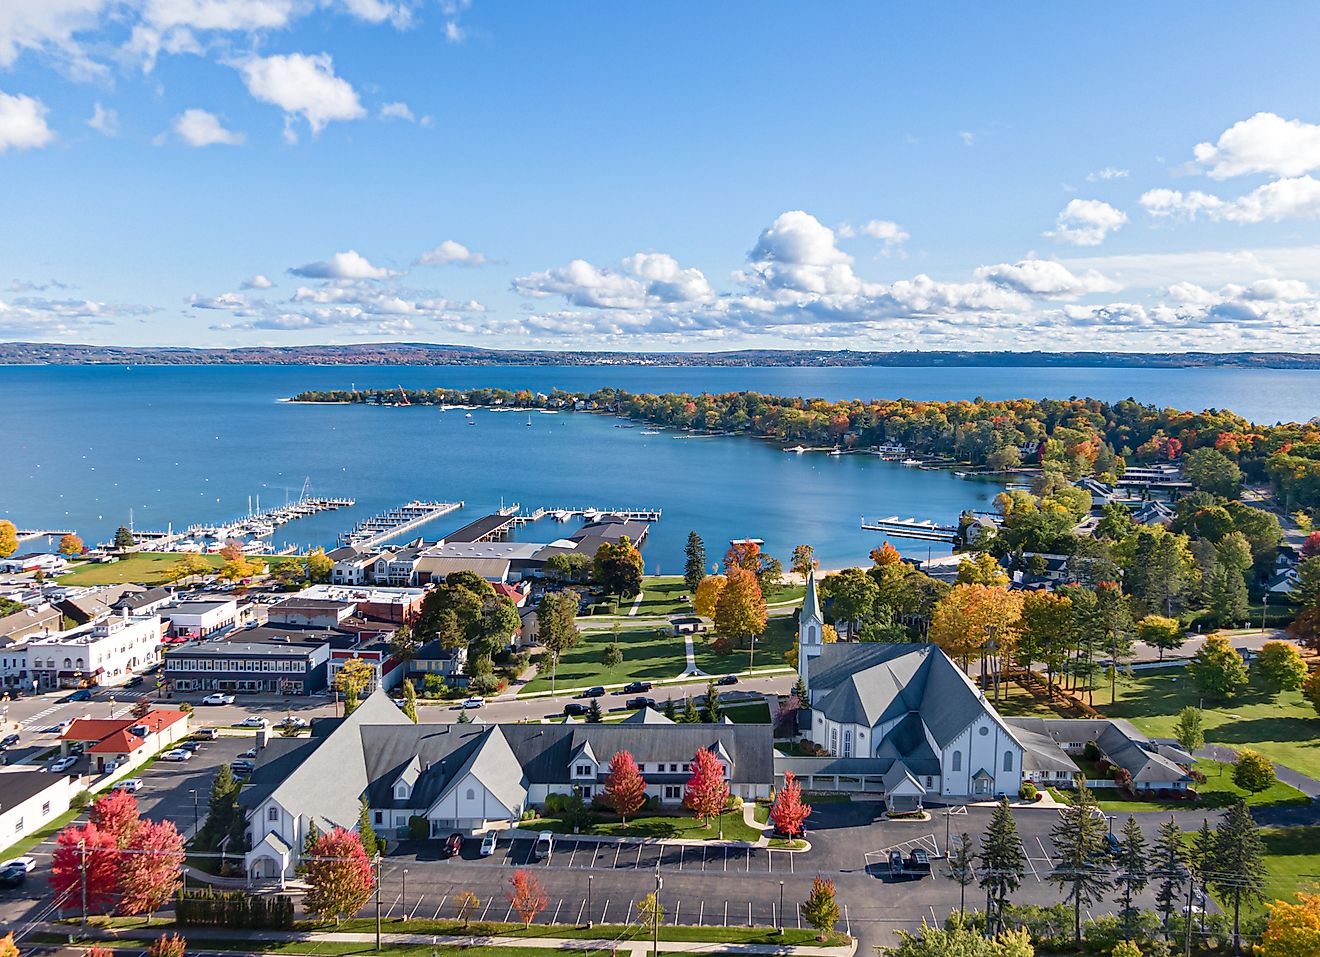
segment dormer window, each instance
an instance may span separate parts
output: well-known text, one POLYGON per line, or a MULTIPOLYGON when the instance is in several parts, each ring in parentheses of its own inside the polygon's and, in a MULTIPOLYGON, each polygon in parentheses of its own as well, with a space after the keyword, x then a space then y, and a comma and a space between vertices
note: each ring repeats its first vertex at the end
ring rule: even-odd
POLYGON ((587 777, 594 776, 593 767, 588 764, 578 764, 575 770, 575 775, 581 777, 587 777))
POLYGON ((410 794, 410 788, 406 782, 400 782, 395 785, 394 795, 397 800, 406 800, 410 794))

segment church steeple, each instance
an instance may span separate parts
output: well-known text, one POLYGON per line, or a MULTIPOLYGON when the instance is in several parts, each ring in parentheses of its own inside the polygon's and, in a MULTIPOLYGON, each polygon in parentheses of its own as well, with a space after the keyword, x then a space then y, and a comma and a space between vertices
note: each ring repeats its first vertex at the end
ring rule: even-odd
POLYGON ((806 580, 806 590, 802 614, 803 618, 810 617, 813 621, 824 622, 819 603, 813 566, 808 572, 806 580))
POLYGON ((801 680, 810 697, 809 661, 823 653, 823 632, 824 622, 820 607, 813 567, 807 572, 804 602, 799 614, 798 629, 799 646, 798 651, 798 669, 801 680))

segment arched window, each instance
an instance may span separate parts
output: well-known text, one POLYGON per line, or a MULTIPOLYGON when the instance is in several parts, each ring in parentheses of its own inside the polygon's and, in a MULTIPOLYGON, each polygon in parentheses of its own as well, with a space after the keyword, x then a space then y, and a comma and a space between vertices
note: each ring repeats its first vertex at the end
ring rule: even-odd
POLYGON ((1003 761, 1003 770, 1009 772, 1013 770, 1013 755, 1011 751, 1005 751, 1003 761))
POLYGON ((470 788, 466 790, 466 800, 471 801, 475 800, 475 793, 474 789, 470 788))
POLYGON ((65 658, 63 661, 63 666, 66 670, 72 667, 71 659, 65 658))
POLYGON ((956 772, 962 770, 962 759, 960 751, 954 751, 952 757, 952 770, 956 772))

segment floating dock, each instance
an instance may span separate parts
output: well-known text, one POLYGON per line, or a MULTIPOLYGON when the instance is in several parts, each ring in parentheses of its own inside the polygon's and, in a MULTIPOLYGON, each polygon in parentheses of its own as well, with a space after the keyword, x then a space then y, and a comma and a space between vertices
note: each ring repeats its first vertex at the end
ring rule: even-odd
POLYGON ((893 537, 956 544, 958 536, 958 527, 941 525, 931 520, 901 519, 896 516, 889 517, 868 522, 864 517, 861 521, 862 530, 879 532, 893 537))
POLYGON ((440 517, 462 508, 464 503, 428 502, 415 500, 365 520, 348 532, 341 534, 338 543, 364 549, 369 549, 415 529, 440 517))
POLYGON ((542 514, 548 514, 560 521, 566 521, 572 518, 580 517, 588 521, 595 521, 609 517, 648 522, 658 522, 662 516, 662 509, 634 508, 605 508, 591 507, 553 508, 540 509, 542 514))
POLYGON ((67 534, 75 534, 71 530, 31 529, 20 529, 16 531, 17 541, 20 543, 44 538, 57 537, 62 537, 67 534))

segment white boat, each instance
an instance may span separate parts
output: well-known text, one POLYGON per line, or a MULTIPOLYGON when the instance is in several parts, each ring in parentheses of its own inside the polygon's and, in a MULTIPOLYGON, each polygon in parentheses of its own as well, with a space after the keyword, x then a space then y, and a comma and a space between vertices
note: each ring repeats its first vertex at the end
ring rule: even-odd
POLYGON ((798 445, 798 446, 787 448, 784 451, 797 454, 801 454, 807 451, 805 447, 798 445))
POLYGON ((844 454, 842 450, 837 448, 831 450, 828 454, 830 456, 840 456, 844 454))
POLYGON ((568 521, 571 517, 572 513, 566 510, 558 510, 553 513, 553 517, 560 522, 568 521))
POLYGON ((910 467, 918 466, 922 464, 921 460, 913 458, 907 458, 902 461, 902 465, 910 467))
POLYGON ((477 422, 469 420, 466 424, 469 426, 475 426, 477 422))
POLYGON ((531 428, 532 424, 532 420, 530 415, 529 414, 527 419, 526 426, 531 428))

